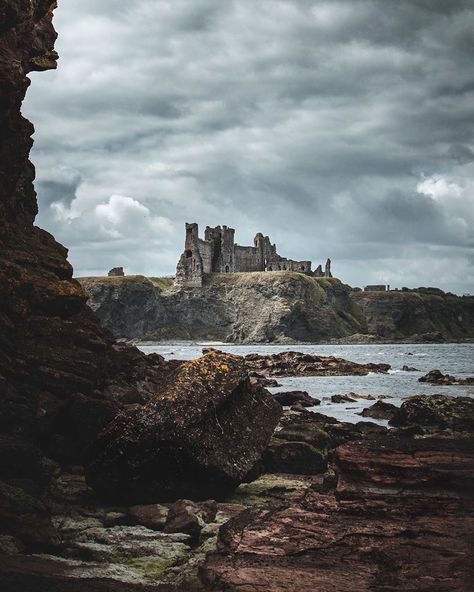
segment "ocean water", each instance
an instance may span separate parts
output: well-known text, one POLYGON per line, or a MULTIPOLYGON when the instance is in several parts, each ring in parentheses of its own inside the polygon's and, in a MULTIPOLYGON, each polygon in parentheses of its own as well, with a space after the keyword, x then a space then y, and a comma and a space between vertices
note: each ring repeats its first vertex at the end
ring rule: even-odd
POLYGON ((359 400, 355 403, 332 403, 329 398, 334 394, 346 394, 350 392, 388 397, 386 401, 399 406, 405 398, 418 394, 446 394, 452 396, 474 396, 474 386, 434 386, 418 382, 418 378, 435 368, 459 378, 474 376, 474 344, 382 344, 346 345, 235 345, 212 343, 171 343, 167 344, 146 342, 138 345, 140 349, 146 353, 159 353, 167 359, 194 359, 202 355, 202 348, 212 346, 229 353, 244 355, 249 353, 268 354, 291 350, 318 355, 331 355, 361 363, 389 363, 392 368, 387 375, 371 373, 366 376, 306 377, 294 377, 278 378, 281 387, 269 389, 273 392, 289 390, 303 390, 321 400, 321 404, 311 409, 345 421, 357 422, 362 419, 385 425, 386 421, 363 418, 359 415, 363 408, 372 405, 375 401, 359 400), (417 368, 417 372, 405 372, 400 369, 405 365, 417 368))

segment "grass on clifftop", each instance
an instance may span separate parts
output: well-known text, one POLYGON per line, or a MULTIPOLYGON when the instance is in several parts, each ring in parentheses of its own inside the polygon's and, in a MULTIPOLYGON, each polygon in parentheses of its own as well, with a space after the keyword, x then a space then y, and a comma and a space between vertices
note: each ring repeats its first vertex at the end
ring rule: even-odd
POLYGON ((336 278, 316 278, 299 272, 281 271, 272 271, 270 272, 261 271, 257 272, 245 272, 217 273, 205 274, 203 284, 207 286, 229 284, 234 283, 243 286, 252 286, 258 284, 269 284, 284 281, 301 281, 316 282, 321 288, 327 288, 341 284, 340 280, 336 278))
POLYGON ((82 277, 74 278, 86 284, 121 284, 130 283, 151 282, 153 286, 163 291, 167 290, 173 287, 174 278, 165 277, 148 277, 141 275, 128 275, 124 276, 96 276, 82 277))
POLYGON ((164 291, 173 287, 174 282, 174 278, 166 277, 148 277, 148 279, 152 282, 155 287, 160 289, 160 290, 164 291))

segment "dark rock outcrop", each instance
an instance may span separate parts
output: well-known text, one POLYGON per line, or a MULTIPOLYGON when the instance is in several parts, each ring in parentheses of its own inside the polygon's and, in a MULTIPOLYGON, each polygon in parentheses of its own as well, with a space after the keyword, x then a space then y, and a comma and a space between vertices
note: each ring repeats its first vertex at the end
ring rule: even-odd
POLYGON ((419 382, 427 382, 431 384, 438 385, 450 385, 456 382, 456 378, 453 376, 447 374, 443 375, 440 370, 434 369, 429 372, 425 375, 419 378, 419 382))
POLYGON ((109 499, 131 503, 146 503, 184 498, 196 499, 221 498, 235 488, 255 463, 268 442, 281 414, 281 408, 259 385, 251 385, 243 363, 238 357, 211 352, 201 358, 184 364, 166 378, 149 403, 123 412, 109 425, 92 447, 86 474, 89 482, 97 492, 109 499))
POLYGON ((251 371, 257 371, 265 375, 272 376, 328 376, 351 375, 366 375, 370 372, 386 373, 390 368, 390 364, 377 364, 371 363, 365 364, 361 364, 332 356, 321 356, 293 351, 287 351, 278 353, 266 355, 254 354, 249 354, 244 357, 246 367, 251 371))
POLYGON ((427 382, 433 385, 450 385, 454 384, 463 385, 474 385, 474 377, 469 377, 462 379, 455 378, 454 376, 447 374, 443 375, 439 369, 434 369, 429 372, 425 375, 419 378, 419 382, 427 382))
POLYGON ((421 395, 412 397, 404 401, 389 423, 393 426, 400 427, 420 426, 429 428, 440 429, 450 429, 459 432, 467 431, 474 432, 474 399, 467 397, 451 397, 443 395, 421 395))
POLYGON ((315 406, 320 404, 320 400, 312 397, 305 391, 287 391, 283 392, 272 393, 272 397, 283 406, 291 406, 298 403, 305 407, 310 407, 315 406))
POLYGON ((356 399, 351 396, 352 395, 344 394, 336 394, 331 396, 331 402, 339 404, 340 403, 352 403, 356 402, 356 399))
POLYGON ((386 420, 390 420, 398 413, 399 409, 398 407, 392 404, 382 401, 378 401, 369 407, 363 409, 360 415, 364 417, 370 417, 375 419, 386 420))
POLYGON ((263 462, 266 472, 281 473, 304 474, 309 475, 322 473, 327 469, 328 451, 330 444, 330 437, 308 414, 298 415, 292 414, 286 416, 286 420, 275 432, 263 457, 263 462))

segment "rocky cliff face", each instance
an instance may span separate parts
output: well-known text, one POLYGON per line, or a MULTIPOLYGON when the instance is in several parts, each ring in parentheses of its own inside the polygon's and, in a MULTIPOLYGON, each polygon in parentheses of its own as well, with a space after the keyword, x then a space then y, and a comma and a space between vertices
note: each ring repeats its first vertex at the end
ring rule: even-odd
POLYGON ((211 274, 205 277, 203 288, 172 289, 155 286, 152 281, 140 276, 117 278, 84 278, 79 280, 90 295, 89 303, 103 324, 118 337, 161 339, 213 339, 236 342, 273 342, 314 341, 340 337, 365 331, 365 323, 358 308, 353 306, 350 297, 350 288, 336 279, 311 278, 299 273, 274 272, 262 273, 211 274))
POLYGON ((48 430, 76 394, 97 399, 113 377, 129 373, 132 358, 146 367, 145 358, 137 351, 115 347, 111 336, 101 328, 86 304, 86 294, 78 282, 72 279, 72 268, 67 260, 67 250, 48 233, 33 225, 37 210, 36 194, 33 183, 35 170, 28 158, 34 128, 21 114, 21 104, 30 83, 27 74, 32 71, 55 68, 57 55, 53 48, 56 36, 52 23, 52 16, 56 3, 49 0, 4 0, 0 5, 0 237, 0 386, 1 399, 0 424, 3 436, 0 443, 0 456, 9 467, 1 467, 9 479, 37 479, 44 450, 42 439, 49 440, 48 430), (38 427, 42 421, 44 433, 38 427), (22 458, 31 458, 25 464, 22 458))
POLYGON ((361 292, 353 293, 352 299, 362 310, 369 332, 384 338, 395 339, 402 339, 415 335, 429 339, 453 339, 474 337, 474 297, 459 297, 434 288, 421 288, 413 291, 367 292, 361 292))
POLYGON ((419 291, 378 293, 352 292, 350 287, 333 278, 311 278, 299 273, 267 273, 213 274, 205 277, 203 288, 174 289, 170 280, 131 276, 123 278, 83 278, 79 281, 90 295, 89 304, 104 325, 118 337, 145 339, 207 339, 234 342, 310 342, 346 338, 353 335, 358 339, 405 339, 414 337, 433 340, 474 337, 474 297, 462 298, 439 291, 419 291))
MULTIPOLYGON (((157 395, 160 385, 171 369, 160 356, 146 356, 135 348, 117 345, 86 305, 87 294, 72 276, 72 268, 67 260, 67 250, 48 233, 34 226, 37 206, 34 184, 34 168, 28 158, 32 142, 33 125, 21 116, 21 105, 30 82, 27 76, 29 72, 56 68, 57 53, 53 50, 56 35, 51 21, 56 3, 49 0, 1 0, 0 5, 0 375, 0 479, 7 483, 7 488, 19 486, 37 495, 47 485, 59 463, 72 465, 83 462, 86 449, 105 425, 111 421, 119 410, 131 404, 144 404, 157 395)), ((242 441, 256 428, 256 423, 235 435, 242 441)), ((262 440, 259 444, 254 440, 255 461, 267 444, 262 440)), ((200 379, 205 388, 214 382, 210 371, 200 379)), ((217 394, 209 387, 209 405, 218 406, 217 394)), ((197 409, 193 419, 198 423, 206 410, 197 409)), ((2 494, 0 490, 0 507, 8 496, 2 494)), ((174 394, 177 401, 183 393, 178 389, 174 394)), ((192 382, 193 367, 186 378, 192 382)), ((267 441, 273 428, 269 421, 267 441)), ((19 513, 13 509, 9 518, 19 513)), ((268 407, 260 401, 261 410, 268 407)), ((10 497, 21 499, 21 495, 16 494, 10 497)), ((234 406, 238 415, 238 401, 234 406)))

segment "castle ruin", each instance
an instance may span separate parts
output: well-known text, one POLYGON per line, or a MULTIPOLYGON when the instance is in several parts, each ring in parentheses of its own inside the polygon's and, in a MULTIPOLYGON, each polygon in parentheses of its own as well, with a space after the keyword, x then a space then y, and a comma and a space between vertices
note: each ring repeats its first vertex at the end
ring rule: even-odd
POLYGON ((316 270, 312 272, 312 262, 308 260, 302 261, 295 261, 278 255, 275 244, 271 244, 269 237, 259 233, 255 236, 254 246, 240 246, 234 242, 235 230, 226 226, 206 227, 204 240, 199 238, 198 223, 186 223, 185 249, 178 262, 175 280, 176 285, 182 287, 201 287, 203 282, 203 275, 211 273, 218 273, 287 271, 298 272, 317 277, 332 277, 330 268, 331 260, 327 260, 324 273, 320 264, 316 270))

